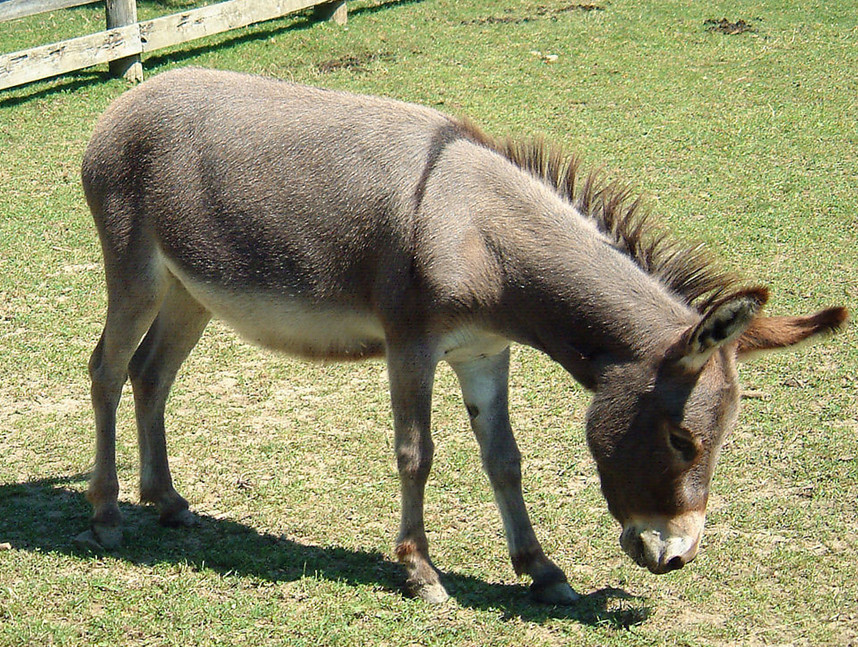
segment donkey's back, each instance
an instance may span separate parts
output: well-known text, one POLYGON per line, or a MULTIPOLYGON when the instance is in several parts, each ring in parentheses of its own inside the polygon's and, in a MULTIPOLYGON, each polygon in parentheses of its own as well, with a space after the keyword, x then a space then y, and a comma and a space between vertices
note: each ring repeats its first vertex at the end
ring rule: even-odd
MULTIPOLYGON (((395 101, 312 88, 264 78, 198 69, 185 69, 158 76, 121 97, 101 118, 82 163, 84 188, 103 243, 109 292, 119 291, 127 281, 148 278, 147 290, 159 295, 177 281, 200 304, 257 343, 309 356, 339 358, 372 356, 383 351, 383 319, 400 316, 405 293, 432 264, 414 255, 444 245, 443 236, 461 236, 448 228, 431 233, 421 244, 414 216, 426 192, 426 174, 442 147, 461 136, 461 125, 434 110, 395 101)), ((444 281, 423 277, 422 282, 443 290, 444 281)), ((472 145, 472 154, 489 154, 472 145)))

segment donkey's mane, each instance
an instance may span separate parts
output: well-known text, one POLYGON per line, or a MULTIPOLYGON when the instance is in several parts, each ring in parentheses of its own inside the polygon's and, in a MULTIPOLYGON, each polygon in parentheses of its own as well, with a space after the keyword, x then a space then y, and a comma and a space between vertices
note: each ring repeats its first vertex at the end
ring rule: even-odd
POLYGON ((585 173, 580 169, 581 159, 537 138, 526 140, 508 138, 498 139, 488 135, 468 120, 462 120, 459 127, 469 139, 504 156, 521 169, 546 183, 586 217, 592 219, 618 250, 630 257, 643 270, 657 279, 690 306, 702 313, 715 301, 738 289, 739 281, 737 276, 719 267, 702 243, 691 244, 674 239, 657 224, 651 211, 645 209, 639 196, 635 196, 630 185, 608 180, 597 169, 585 173))

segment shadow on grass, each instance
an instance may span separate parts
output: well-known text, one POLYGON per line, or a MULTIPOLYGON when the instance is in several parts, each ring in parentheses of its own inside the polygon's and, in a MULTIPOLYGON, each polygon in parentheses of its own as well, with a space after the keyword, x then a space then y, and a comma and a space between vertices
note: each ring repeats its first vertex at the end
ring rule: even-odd
POLYGON ((94 84, 106 82, 112 78, 107 71, 93 68, 68 73, 63 76, 40 80, 0 91, 0 108, 11 107, 42 98, 50 97, 62 93, 69 93, 94 84))
MULTIPOLYGON (((206 44, 198 44, 193 41, 183 44, 181 49, 143 57, 144 78, 148 78, 156 68, 164 65, 181 63, 220 50, 233 48, 251 42, 269 39, 282 34, 308 29, 317 22, 312 13, 303 13, 299 12, 283 18, 292 17, 294 22, 284 25, 273 25, 265 22, 248 25, 243 33, 224 32, 210 37, 215 40, 206 44)), ((41 98, 49 97, 59 93, 73 92, 88 86, 108 81, 115 78, 102 66, 69 72, 58 76, 38 80, 8 89, 0 92, 0 107, 10 107, 41 98), (3 96, 4 92, 12 96, 3 96)), ((133 85, 128 83, 129 89, 133 85)))
MULTIPOLYGON (((197 8, 206 4, 211 5, 223 0, 215 0, 205 3, 199 2, 196 0, 138 0, 137 4, 138 8, 142 6, 156 7, 176 12, 180 12, 197 8)), ((421 3, 424 0, 382 0, 382 1, 360 7, 353 8, 350 3, 348 7, 348 13, 349 17, 364 14, 370 14, 397 6, 402 6, 421 3)))
POLYGON ((348 15, 351 17, 365 14, 369 15, 395 7, 412 5, 413 4, 420 4, 425 0, 384 0, 375 4, 354 8, 348 7, 348 15))
MULTIPOLYGON (((245 33, 236 35, 226 32, 215 36, 219 40, 203 45, 196 45, 192 42, 181 45, 182 49, 162 54, 154 54, 144 59, 144 67, 153 67, 180 62, 226 48, 232 48, 249 42, 270 39, 282 34, 310 29, 317 23, 326 21, 324 9, 312 7, 283 17, 294 19, 290 24, 276 26, 263 22, 248 26, 245 33)), ((352 18, 358 17, 364 14, 368 15, 394 7, 420 3, 424 0, 390 0, 373 5, 349 9, 348 15, 352 18)))
POLYGON ((211 36, 206 44, 191 41, 178 45, 179 49, 174 49, 165 53, 156 53, 143 58, 144 75, 148 77, 150 70, 164 65, 179 63, 221 50, 234 48, 243 44, 270 39, 283 34, 302 31, 310 28, 320 20, 314 17, 312 10, 305 10, 284 16, 280 19, 292 19, 291 23, 283 25, 276 25, 265 22, 252 24, 242 29, 244 33, 224 32, 211 36))
MULTIPOLYGON (((275 535, 260 533, 248 525, 198 514, 199 525, 189 529, 176 530, 159 527, 155 511, 148 507, 120 503, 128 542, 110 553, 111 557, 144 566, 165 563, 183 563, 198 569, 258 578, 270 581, 296 581, 308 576, 357 585, 377 586, 392 592, 400 592, 406 583, 403 570, 380 552, 305 545, 275 535)), ((71 539, 89 524, 90 507, 82 492, 67 486, 85 482, 86 474, 0 486, 0 540, 19 550, 57 553, 92 559, 98 556, 76 547, 71 539)), ((650 612, 639 598, 620 589, 605 588, 583 596, 580 602, 570 607, 553 607, 530 602, 526 586, 491 584, 470 576, 449 572, 443 576, 444 583, 453 598, 464 607, 500 611, 505 619, 518 619, 538 623, 550 619, 567 619, 584 624, 624 629, 645 622, 650 612)))

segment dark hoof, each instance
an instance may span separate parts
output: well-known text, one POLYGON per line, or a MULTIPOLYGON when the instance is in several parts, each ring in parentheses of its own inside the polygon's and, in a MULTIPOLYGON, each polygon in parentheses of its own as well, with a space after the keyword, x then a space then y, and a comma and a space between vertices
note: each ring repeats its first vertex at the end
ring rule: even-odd
POLYGON ((81 533, 74 538, 73 542, 77 547, 98 552, 99 551, 116 549, 122 544, 122 528, 118 525, 109 525, 93 522, 90 529, 81 533))
POLYGON ((86 530, 73 538, 72 542, 75 547, 81 550, 89 552, 103 552, 104 548, 101 543, 98 542, 92 530, 86 530))
POLYGON ((445 588, 439 583, 420 585, 409 583, 407 587, 407 594, 411 597, 417 598, 431 604, 442 604, 448 600, 449 596, 445 588))
POLYGON ((581 596, 572 589, 567 582, 557 582, 552 584, 541 586, 531 585, 531 594, 534 600, 540 603, 552 605, 571 605, 579 601, 581 596))
POLYGON ((159 518, 159 523, 164 526, 169 527, 189 527, 199 525, 199 519, 187 507, 176 510, 162 512, 159 518))

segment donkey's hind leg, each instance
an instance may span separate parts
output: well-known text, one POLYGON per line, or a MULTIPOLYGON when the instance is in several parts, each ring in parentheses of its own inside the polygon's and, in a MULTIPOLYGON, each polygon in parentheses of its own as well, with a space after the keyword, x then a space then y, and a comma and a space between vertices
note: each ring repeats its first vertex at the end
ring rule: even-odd
POLYGON ((503 522, 510 555, 516 573, 530 575, 533 580, 531 592, 538 601, 553 604, 571 604, 579 598, 571 588, 563 571, 547 558, 534 533, 525 505, 522 492, 520 454, 510 426, 508 406, 509 349, 495 356, 485 357, 452 365, 459 379, 472 427, 479 443, 483 466, 489 478, 503 522))
POLYGON ((130 280, 112 279, 108 270, 108 311, 102 335, 90 359, 91 394, 96 426, 96 452, 95 463, 86 495, 94 510, 91 526, 95 541, 102 546, 109 548, 117 546, 121 540, 121 517, 117 503, 119 488, 115 458, 116 413, 131 358, 141 338, 156 316, 166 287, 162 276, 144 270, 138 273, 129 272, 130 280))
POLYGON ((164 417, 166 400, 179 368, 198 341, 212 315, 192 297, 178 281, 173 281, 156 318, 132 359, 129 368, 129 374, 133 389, 137 422, 140 459, 140 493, 141 501, 155 504, 160 512, 160 522, 165 525, 190 525, 194 520, 188 509, 188 502, 174 490, 168 463, 165 435, 164 417))

